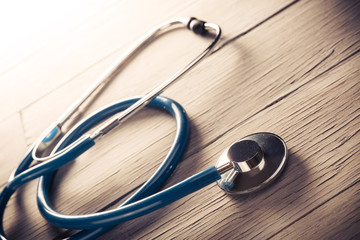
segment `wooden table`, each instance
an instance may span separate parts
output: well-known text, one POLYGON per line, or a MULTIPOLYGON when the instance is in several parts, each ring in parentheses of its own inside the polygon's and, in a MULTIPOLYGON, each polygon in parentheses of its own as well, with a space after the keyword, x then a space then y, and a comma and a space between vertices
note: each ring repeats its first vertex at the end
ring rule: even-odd
MULTIPOLYGON (((224 193, 214 184, 149 215, 119 225, 101 238, 106 239, 194 239, 360 239, 360 163, 360 81, 360 3, 352 0, 304 1, 277 0, 231 1, 202 0, 196 1, 106 1, 47 3, 32 2, 2 7, 2 36, 0 76, 0 183, 4 186, 11 172, 35 138, 71 104, 131 43, 156 24, 177 16, 192 16, 219 24, 223 31, 221 42, 212 54, 163 94, 180 102, 187 111, 191 122, 191 139, 186 153, 165 187, 170 186, 215 163, 225 147, 245 135, 261 131, 274 132, 286 140, 289 150, 289 161, 282 175, 276 183, 263 191, 245 196, 230 196, 224 193)), ((156 110, 144 110, 106 137, 87 153, 59 170, 55 182, 53 197, 54 204, 59 211, 70 214, 90 213, 115 207, 125 199, 121 196, 131 194, 152 174, 162 161, 174 137, 175 123, 169 115, 156 110)), ((209 41, 183 30, 177 30, 165 35, 152 44, 130 63, 83 114, 88 114, 100 107, 119 99, 143 94, 184 65, 206 47, 209 41)), ((73 231, 59 229, 45 222, 38 211, 36 203, 36 180, 20 189, 11 199, 6 212, 4 225, 10 239, 57 239, 71 235, 73 231)))

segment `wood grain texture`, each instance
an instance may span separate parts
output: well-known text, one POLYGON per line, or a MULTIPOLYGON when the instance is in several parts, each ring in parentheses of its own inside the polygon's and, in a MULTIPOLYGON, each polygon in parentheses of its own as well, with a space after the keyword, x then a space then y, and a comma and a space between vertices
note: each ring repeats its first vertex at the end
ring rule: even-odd
MULTIPOLYGON (((62 52, 65 59, 74 59, 78 55, 65 51, 67 43, 49 46, 24 63, 30 69, 24 72, 33 76, 30 82, 47 83, 49 87, 32 87, 40 96, 31 96, 29 105, 20 99, 14 106, 15 115, 8 106, 1 108, 6 114, 1 123, 4 128, 2 135, 7 136, 16 129, 12 142, 1 142, 1 183, 5 182, 16 161, 6 162, 7 159, 18 159, 27 144, 31 143, 43 129, 85 89, 88 82, 103 71, 131 41, 140 35, 138 29, 145 31, 153 25, 170 17, 189 14, 214 21, 223 27, 224 36, 217 50, 164 94, 180 102, 188 112, 192 124, 190 144, 184 158, 166 185, 170 186, 215 163, 224 148, 242 136, 259 131, 275 132, 284 138, 289 148, 289 162, 282 176, 272 187, 248 196, 229 196, 213 185, 146 216, 120 225, 101 238, 106 239, 261 239, 265 238, 286 239, 349 239, 359 237, 359 172, 360 86, 359 81, 360 47, 359 2, 340 1, 268 1, 225 3, 214 1, 208 4, 202 2, 180 3, 169 2, 156 9, 151 16, 144 14, 150 20, 143 22, 123 13, 137 7, 139 2, 124 1, 88 23, 76 33, 68 34, 69 41, 90 39, 75 47, 81 51, 91 48, 89 61, 71 61, 55 67, 43 75, 30 68, 50 54, 62 52), (128 37, 125 42, 120 41, 126 32, 128 37), (61 73, 48 80, 56 71, 61 73), (68 79, 60 84, 59 79, 68 79), (104 37, 109 40, 102 44, 104 37)), ((80 214, 113 208, 123 200, 121 195, 132 192, 151 175, 165 156, 174 136, 174 121, 161 111, 145 110, 110 134, 93 149, 59 171, 53 198, 56 208, 64 213, 80 214)), ((166 35, 150 46, 106 89, 103 94, 84 114, 117 99, 141 94, 190 60, 208 42, 181 30, 166 35)), ((68 236, 72 232, 52 227, 41 218, 36 208, 35 197, 36 183, 32 182, 20 190, 13 198, 6 213, 5 228, 11 238, 56 238, 68 236)), ((161 6, 157 1, 148 1, 137 11, 145 11, 152 6, 161 6)), ((12 75, 21 84, 25 76, 16 76, 15 70, 0 81, 12 75)), ((18 88, 19 95, 24 91, 18 88)))

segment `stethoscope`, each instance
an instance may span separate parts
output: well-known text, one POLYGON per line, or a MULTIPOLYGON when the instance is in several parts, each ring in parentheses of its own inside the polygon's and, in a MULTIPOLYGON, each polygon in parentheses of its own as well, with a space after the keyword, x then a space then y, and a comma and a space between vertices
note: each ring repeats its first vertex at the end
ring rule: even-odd
POLYGON ((237 141, 225 150, 219 159, 216 165, 196 174, 173 186, 161 191, 159 189, 171 174, 182 156, 187 144, 189 135, 189 120, 183 108, 173 100, 159 95, 167 88, 201 60, 211 51, 220 39, 221 30, 218 25, 201 21, 194 18, 177 18, 169 21, 155 27, 138 40, 123 56, 116 60, 80 98, 46 130, 30 148, 26 155, 13 172, 0 195, 1 239, 7 239, 2 224, 6 205, 12 195, 18 187, 34 179, 39 178, 37 197, 38 206, 41 213, 46 220, 55 225, 63 228, 84 230, 70 237, 72 239, 93 239, 108 231, 119 223, 136 218, 156 210, 204 187, 215 182, 224 191, 231 194, 244 194, 258 190, 266 186, 276 178, 282 171, 287 160, 287 148, 284 141, 277 135, 270 133, 256 133, 245 137, 237 141), (172 115, 175 119, 177 128, 174 141, 167 155, 161 165, 140 189, 116 209, 84 215, 66 215, 55 210, 50 201, 49 193, 56 170, 67 163, 73 160, 89 149, 107 133, 145 106, 164 110, 172 115), (81 107, 88 103, 94 95, 98 94, 104 86, 116 76, 120 68, 137 52, 147 44, 165 31, 179 26, 186 27, 193 32, 202 36, 209 36, 213 38, 212 43, 198 56, 192 62, 141 98, 130 98, 105 106, 78 123, 66 132, 63 127, 81 107), (91 134, 86 133, 101 123, 103 124, 91 134), (34 160, 40 163, 29 167, 34 160))

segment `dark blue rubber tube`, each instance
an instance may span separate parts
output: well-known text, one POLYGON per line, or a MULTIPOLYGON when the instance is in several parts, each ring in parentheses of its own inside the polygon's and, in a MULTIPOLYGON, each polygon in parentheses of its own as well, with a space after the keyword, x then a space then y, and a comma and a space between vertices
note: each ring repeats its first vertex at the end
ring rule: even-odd
POLYGON ((67 151, 59 154, 53 159, 50 161, 39 164, 30 168, 28 168, 33 160, 32 155, 32 150, 28 151, 25 157, 11 175, 9 181, 2 190, 0 194, 0 239, 7 239, 3 227, 3 219, 6 206, 10 198, 17 188, 28 182, 41 176, 47 173, 54 171, 68 162, 73 160, 80 155, 90 148, 94 145, 94 141, 89 137, 84 136, 78 140, 76 145, 67 151))
MULTIPOLYGON (((139 200, 133 203, 125 205, 119 208, 99 213, 80 215, 65 215, 58 212, 53 209, 48 198, 39 199, 41 202, 41 206, 40 211, 47 221, 62 228, 75 229, 89 229, 107 226, 111 226, 142 216, 167 205, 216 181, 220 179, 221 177, 217 169, 213 166, 175 185, 141 200, 139 200)), ((47 189, 46 189, 43 196, 48 194, 47 189)))
MULTIPOLYGON (((147 106, 163 109, 173 115, 176 121, 177 129, 175 139, 168 154, 158 169, 140 189, 119 207, 120 208, 127 206, 134 202, 147 197, 157 192, 175 168, 182 155, 185 150, 187 144, 189 133, 189 123, 185 112, 179 104, 165 97, 157 97, 147 106)), ((104 108, 80 123, 62 139, 62 142, 58 144, 57 150, 61 150, 99 122, 120 111, 125 109, 138 100, 138 98, 133 98, 112 105, 104 108)), ((53 176, 53 172, 44 176, 39 182, 38 195, 38 205, 45 218, 57 225, 63 226, 63 220, 73 216, 61 216, 58 219, 58 214, 51 205, 48 194, 53 176)), ((85 224, 88 216, 77 216, 80 220, 81 228, 86 229, 70 237, 70 239, 93 239, 103 234, 111 229, 121 220, 112 221, 106 221, 106 213, 97 213, 93 215, 105 217, 105 222, 96 221, 96 224, 85 224)), ((119 216, 121 213, 112 213, 119 216)))
POLYGON ((54 159, 48 162, 44 162, 41 164, 32 167, 23 171, 15 176, 13 180, 8 183, 7 186, 10 189, 15 190, 22 185, 34 179, 38 178, 47 173, 56 170, 67 163, 73 160, 79 156, 90 148, 95 144, 93 139, 88 136, 85 136, 78 140, 76 145, 65 152, 61 153, 54 159))
MULTIPOLYGON (((77 229, 86 229, 70 237, 70 239, 93 239, 103 234, 111 229, 119 223, 133 219, 154 211, 210 184, 219 179, 220 175, 214 166, 185 180, 165 190, 158 192, 161 187, 173 171, 182 156, 187 144, 189 133, 189 123, 185 112, 181 106, 173 100, 163 97, 156 97, 153 101, 149 103, 148 107, 162 109, 173 115, 176 121, 177 129, 175 139, 171 147, 169 152, 162 163, 156 171, 140 189, 121 205, 116 209, 92 214, 72 216, 73 215, 65 215, 54 210, 49 197, 49 192, 56 170, 68 162, 73 160, 78 156, 94 145, 94 141, 90 137, 82 136, 88 131, 99 123, 115 114, 124 110, 137 101, 140 98, 133 98, 118 102, 103 108, 93 114, 72 128, 61 140, 54 149, 54 153, 58 154, 57 158, 28 169, 29 166, 33 160, 31 155, 32 150, 29 151, 26 156, 12 174, 9 182, 0 194, 0 216, 2 221, 6 205, 11 196, 19 186, 29 181, 42 176, 39 181, 37 198, 40 211, 45 218, 50 222, 62 228, 77 229), (74 143, 75 147, 72 148, 64 154, 62 152, 65 148, 74 143)), ((0 235, 0 239, 6 239, 1 220, 0 235)))

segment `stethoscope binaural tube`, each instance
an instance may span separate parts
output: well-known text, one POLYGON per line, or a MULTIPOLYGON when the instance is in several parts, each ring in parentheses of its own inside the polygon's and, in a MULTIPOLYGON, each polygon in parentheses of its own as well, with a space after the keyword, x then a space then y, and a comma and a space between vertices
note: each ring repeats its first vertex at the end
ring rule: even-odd
POLYGON ((33 159, 40 162, 54 158, 51 156, 43 157, 38 155, 43 153, 55 142, 60 138, 63 133, 62 127, 82 106, 87 104, 89 99, 97 95, 106 84, 116 77, 122 67, 138 52, 151 41, 165 32, 177 27, 185 27, 196 34, 204 36, 212 36, 212 41, 208 47, 204 50, 188 64, 152 90, 119 114, 113 117, 92 133, 90 137, 95 141, 117 126, 147 105, 153 99, 158 96, 198 63, 206 56, 208 55, 220 39, 221 34, 221 30, 218 25, 198 20, 193 18, 176 18, 161 24, 155 27, 145 34, 139 39, 121 56, 90 86, 88 90, 63 113, 36 141, 33 148, 32 155, 33 159))

